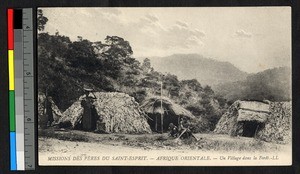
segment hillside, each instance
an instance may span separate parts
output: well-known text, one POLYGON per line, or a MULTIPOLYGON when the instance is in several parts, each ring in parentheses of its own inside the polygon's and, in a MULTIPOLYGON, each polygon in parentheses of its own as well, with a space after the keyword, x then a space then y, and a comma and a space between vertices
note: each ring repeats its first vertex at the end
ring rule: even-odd
POLYGON ((242 100, 263 100, 265 99, 273 101, 282 101, 291 100, 291 68, 287 67, 282 67, 278 68, 269 69, 249 76, 245 80, 234 82, 219 85, 215 87, 215 92, 221 95, 229 101, 234 101, 239 99, 242 100))
POLYGON ((177 75, 180 80, 185 79, 197 79, 201 85, 207 85, 214 86, 218 84, 223 83, 232 82, 245 79, 248 73, 243 72, 230 63, 226 62, 222 62, 207 58, 197 54, 175 54, 170 56, 164 57, 150 57, 152 67, 157 71, 162 72, 166 72, 177 75))

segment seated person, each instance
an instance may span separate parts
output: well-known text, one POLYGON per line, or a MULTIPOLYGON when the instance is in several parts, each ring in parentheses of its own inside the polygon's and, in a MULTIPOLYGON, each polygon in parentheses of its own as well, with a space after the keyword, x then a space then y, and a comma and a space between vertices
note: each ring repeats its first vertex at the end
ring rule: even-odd
POLYGON ((172 123, 170 123, 169 126, 168 130, 169 128, 170 131, 169 136, 173 137, 177 137, 178 135, 178 131, 179 133, 177 126, 172 123))

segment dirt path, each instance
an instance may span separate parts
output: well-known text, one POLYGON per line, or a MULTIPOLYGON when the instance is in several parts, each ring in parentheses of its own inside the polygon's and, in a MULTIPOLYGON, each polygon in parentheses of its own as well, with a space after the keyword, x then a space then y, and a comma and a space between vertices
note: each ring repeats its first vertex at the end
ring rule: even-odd
POLYGON ((151 165, 149 166, 160 165, 200 166, 237 165, 261 165, 288 164, 291 159, 288 155, 290 152, 271 153, 261 152, 252 153, 246 152, 230 152, 210 151, 187 149, 146 149, 120 145, 119 143, 105 144, 97 142, 77 142, 67 141, 50 138, 39 138, 39 164, 42 165, 97 165, 131 165, 135 166, 144 165, 151 165), (242 160, 242 158, 247 157, 253 158, 254 155, 261 158, 261 156, 270 158, 276 154, 277 161, 269 160, 262 160, 258 161, 248 160, 242 160), (227 159, 225 160, 221 160, 221 156, 227 159))

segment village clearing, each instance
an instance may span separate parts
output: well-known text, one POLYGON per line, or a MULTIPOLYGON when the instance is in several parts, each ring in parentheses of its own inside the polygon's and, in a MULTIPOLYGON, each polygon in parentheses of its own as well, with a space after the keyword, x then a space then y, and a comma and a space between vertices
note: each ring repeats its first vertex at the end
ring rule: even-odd
POLYGON ((291 144, 285 144, 285 145, 273 143, 269 143, 252 138, 242 137, 232 137, 228 135, 220 134, 200 134, 202 133, 195 134, 198 140, 193 139, 183 140, 178 140, 168 137, 167 133, 161 134, 118 134, 114 133, 110 134, 100 134, 91 132, 87 132, 75 130, 53 129, 44 129, 46 130, 39 129, 39 154, 65 153, 70 154, 77 152, 81 152, 82 153, 107 151, 107 148, 112 149, 124 149, 132 151, 140 151, 141 153, 146 150, 169 150, 170 153, 174 152, 178 153, 178 151, 184 152, 193 151, 201 151, 232 152, 237 152, 241 151, 248 152, 267 152, 284 151, 289 150, 291 144))

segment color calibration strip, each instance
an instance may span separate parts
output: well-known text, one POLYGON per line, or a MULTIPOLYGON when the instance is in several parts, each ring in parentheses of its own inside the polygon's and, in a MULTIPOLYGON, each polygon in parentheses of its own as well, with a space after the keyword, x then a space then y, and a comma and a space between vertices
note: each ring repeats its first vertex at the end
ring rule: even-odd
POLYGON ((10 131, 10 166, 11 170, 17 170, 17 166, 16 147, 16 140, 15 119, 15 91, 14 84, 15 86, 14 75, 14 10, 12 9, 8 9, 7 13, 8 21, 8 56, 9 84, 9 111, 10 131))
POLYGON ((34 88, 33 65, 33 48, 32 15, 32 9, 8 9, 7 13, 8 21, 8 55, 9 77, 9 100, 10 134, 10 166, 11 170, 29 170, 35 168, 35 149, 34 115, 34 88))

